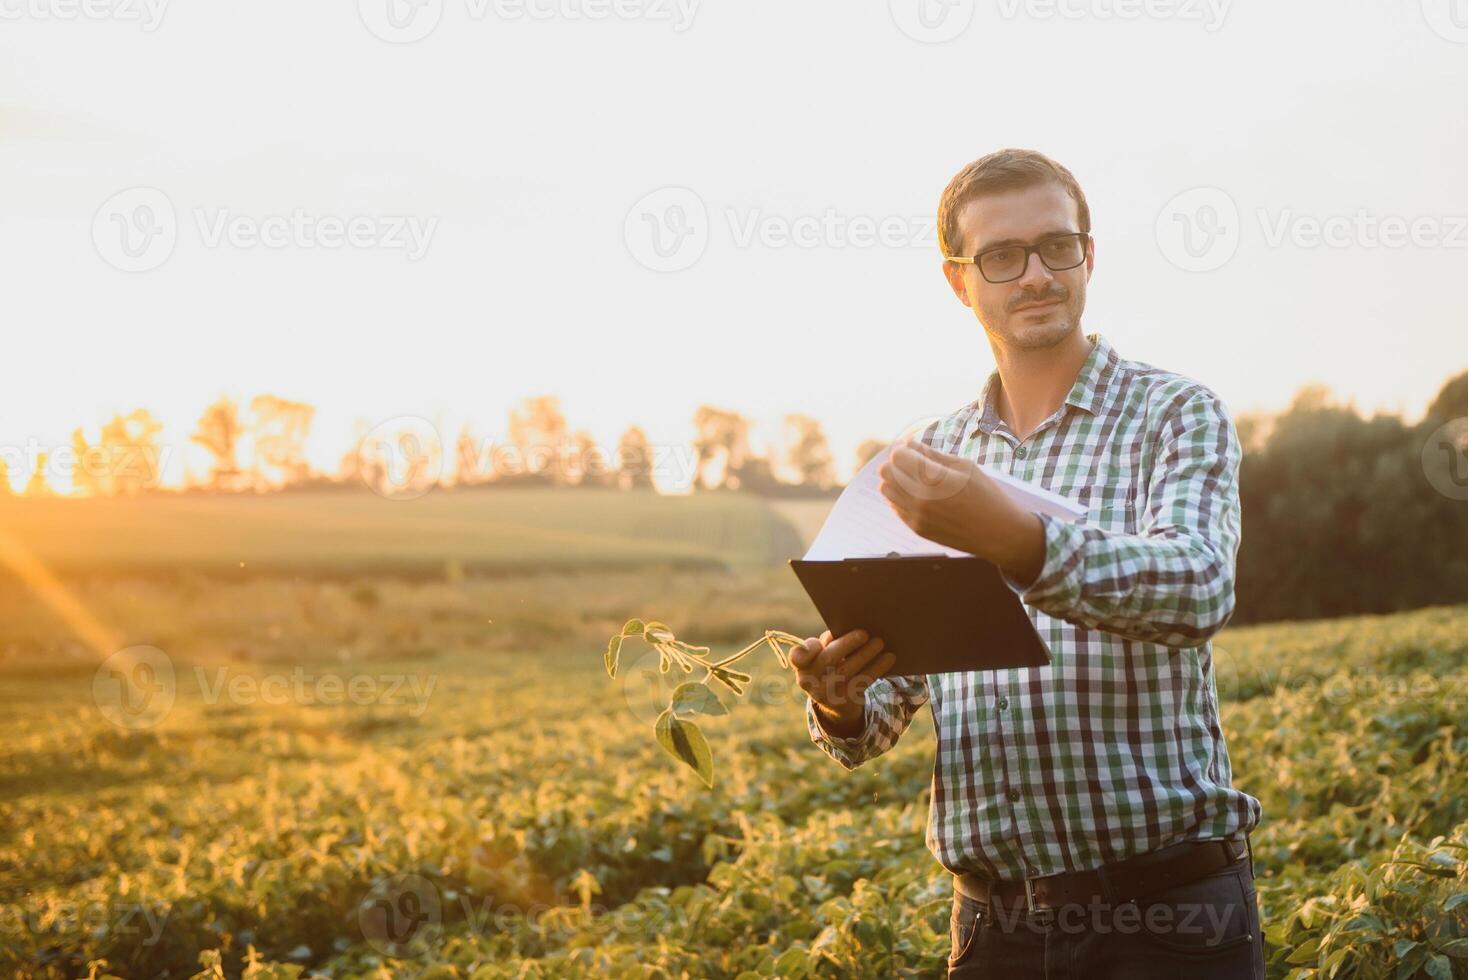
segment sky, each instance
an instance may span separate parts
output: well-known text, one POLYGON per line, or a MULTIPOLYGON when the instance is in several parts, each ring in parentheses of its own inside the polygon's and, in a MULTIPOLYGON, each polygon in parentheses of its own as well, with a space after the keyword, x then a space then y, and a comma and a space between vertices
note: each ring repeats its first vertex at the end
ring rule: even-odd
POLYGON ((317 405, 309 457, 329 469, 363 430, 406 417, 425 418, 450 441, 467 422, 479 440, 503 440, 508 410, 526 396, 557 394, 570 423, 609 448, 631 423, 659 444, 687 443, 696 406, 712 403, 754 417, 756 444, 778 439, 786 412, 821 418, 844 476, 861 440, 893 438, 914 422, 975 399, 994 362, 981 326, 944 283, 932 222, 943 186, 967 162, 1002 146, 1038 148, 1073 170, 1091 203, 1097 259, 1083 323, 1127 356, 1202 380, 1236 413, 1281 410, 1303 384, 1325 384, 1359 409, 1419 416, 1443 380, 1468 366, 1460 287, 1468 260, 1468 118, 1456 97, 1468 80, 1468 4, 1235 0, 815 0, 801 4, 718 0, 374 0, 219 4, 126 0, 0 0, 0 262, 7 358, 0 394, 0 447, 19 486, 34 455, 142 406, 163 420, 169 479, 205 472, 209 457, 187 439, 207 403, 268 393, 317 405))

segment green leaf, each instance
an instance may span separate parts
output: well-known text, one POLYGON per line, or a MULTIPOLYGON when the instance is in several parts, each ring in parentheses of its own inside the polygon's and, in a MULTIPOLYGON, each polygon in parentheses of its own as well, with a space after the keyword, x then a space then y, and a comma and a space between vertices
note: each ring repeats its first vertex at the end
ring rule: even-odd
POLYGON ((744 688, 752 679, 750 674, 726 668, 713 668, 711 672, 712 679, 716 680, 728 687, 737 695, 742 695, 744 688))
POLYGON ((1452 980, 1452 966, 1447 957, 1439 954, 1432 954, 1425 964, 1425 971, 1431 980, 1452 980))
POLYGON ((642 635, 651 642, 669 642, 675 639, 674 635, 666 624, 656 621, 650 621, 643 625, 642 635))
POLYGON ((1468 958, 1468 937, 1443 941, 1433 940, 1432 945, 1441 953, 1454 958, 1468 958))
POLYGON ((699 728, 695 724, 678 718, 671 709, 667 709, 657 719, 655 730, 657 740, 670 755, 692 768, 706 785, 711 787, 713 783, 713 769, 712 758, 707 742, 699 728))
POLYGON ((712 689, 702 682, 685 682, 677 687, 673 693, 670 703, 670 710, 679 715, 700 713, 712 716, 727 715, 728 711, 712 689))
POLYGON ((610 678, 615 678, 623 637, 620 633, 610 639, 605 656, 605 665, 610 678))
POLYGON ((1442 907, 1445 912, 1450 911, 1460 904, 1468 903, 1468 892, 1460 892, 1449 896, 1444 902, 1442 907))
POLYGON ((631 619, 626 622, 622 628, 621 635, 625 637, 642 635, 644 631, 644 623, 638 619, 631 619))

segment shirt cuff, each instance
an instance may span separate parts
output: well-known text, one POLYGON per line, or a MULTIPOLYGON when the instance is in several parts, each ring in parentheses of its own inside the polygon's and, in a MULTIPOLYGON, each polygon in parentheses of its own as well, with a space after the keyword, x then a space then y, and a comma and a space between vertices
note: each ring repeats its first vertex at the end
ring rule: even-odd
POLYGON ((1001 569, 1001 575, 1006 584, 1027 604, 1040 608, 1063 609, 1080 598, 1080 579, 1078 574, 1080 554, 1085 541, 1085 532, 1082 526, 1043 513, 1037 515, 1042 523, 1045 553, 1042 566, 1035 580, 1029 583, 1020 582, 1001 569))
POLYGON ((848 767, 855 764, 860 758, 871 727, 870 702, 864 703, 863 729, 856 737, 838 737, 827 732, 822 725, 813 700, 807 697, 807 715, 809 731, 813 742, 820 746, 825 747, 831 755, 848 767))

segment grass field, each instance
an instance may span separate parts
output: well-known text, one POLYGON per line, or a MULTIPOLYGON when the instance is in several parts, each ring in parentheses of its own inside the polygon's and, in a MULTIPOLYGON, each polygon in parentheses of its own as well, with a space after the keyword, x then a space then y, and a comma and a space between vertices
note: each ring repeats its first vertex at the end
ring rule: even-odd
MULTIPOLYGON (((729 649, 771 626, 807 634, 819 625, 788 570, 664 568, 430 579, 261 577, 240 582, 198 573, 77 578, 71 594, 128 644, 152 644, 163 658, 143 681, 170 695, 164 712, 128 715, 117 680, 80 652, 50 611, 13 581, 0 586, 0 619, 6 630, 0 780, 0 972, 31 976, 695 977, 930 976, 942 969, 950 885, 922 844, 933 744, 926 712, 892 753, 847 775, 807 741, 798 693, 769 657, 731 716, 707 722, 718 774, 709 791, 651 739, 670 681, 631 646, 617 683, 601 667, 606 638, 630 615, 660 617, 689 638, 729 649)), ((1237 782, 1264 803, 1264 824, 1253 837, 1272 977, 1468 977, 1468 744, 1468 606, 1384 617, 1227 630, 1218 640, 1219 691, 1237 782)))
POLYGON ((731 493, 667 496, 651 492, 565 491, 526 488, 453 492, 438 490, 418 498, 397 501, 359 490, 221 496, 179 495, 86 499, 0 497, 0 520, 41 562, 54 569, 170 570, 182 567, 215 571, 243 567, 249 570, 346 573, 439 574, 450 561, 469 571, 627 567, 663 562, 691 565, 766 565, 801 553, 800 535, 777 511, 757 497, 731 493))

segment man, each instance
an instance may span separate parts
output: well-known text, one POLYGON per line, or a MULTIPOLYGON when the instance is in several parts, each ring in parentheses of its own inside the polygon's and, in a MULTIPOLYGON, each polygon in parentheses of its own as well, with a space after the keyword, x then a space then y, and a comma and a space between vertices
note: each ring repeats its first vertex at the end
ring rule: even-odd
POLYGON ((956 878, 949 977, 1056 978, 1263 978, 1263 949, 1248 833, 1262 817, 1258 800, 1231 787, 1231 766, 1219 724, 1210 639, 1230 617, 1240 525, 1237 434, 1219 397, 1195 381, 1121 357, 1103 337, 1081 332, 1086 289, 1096 261, 1086 198, 1069 170, 1035 151, 1001 150, 971 163, 952 180, 939 202, 938 225, 947 283, 983 326, 998 366, 978 399, 894 447, 881 467, 882 491, 904 522, 926 538, 992 561, 1024 601, 1053 656, 1047 667, 887 678, 897 654, 862 632, 808 639, 793 658, 814 742, 849 770, 891 748, 922 704, 929 703, 938 736, 927 846, 956 878), (1023 510, 977 464, 1039 483, 1089 508, 1074 525, 1023 510))

